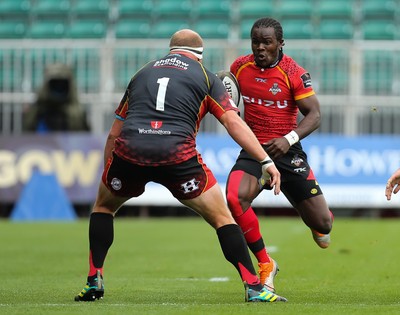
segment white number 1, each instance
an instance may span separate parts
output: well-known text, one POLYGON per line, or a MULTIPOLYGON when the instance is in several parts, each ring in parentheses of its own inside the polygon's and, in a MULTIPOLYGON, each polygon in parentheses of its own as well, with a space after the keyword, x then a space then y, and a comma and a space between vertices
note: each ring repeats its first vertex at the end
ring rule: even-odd
POLYGON ((160 111, 164 111, 165 98, 166 94, 167 86, 170 79, 170 78, 165 77, 157 79, 157 84, 158 82, 159 86, 157 94, 156 106, 156 110, 160 111))

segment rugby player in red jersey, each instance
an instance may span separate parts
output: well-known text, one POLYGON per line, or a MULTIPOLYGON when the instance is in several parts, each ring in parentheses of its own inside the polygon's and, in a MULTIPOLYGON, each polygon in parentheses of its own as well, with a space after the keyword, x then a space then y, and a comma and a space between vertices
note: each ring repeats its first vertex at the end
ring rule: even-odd
POLYGON ((222 193, 211 170, 205 165, 196 149, 196 138, 201 120, 208 112, 214 115, 227 130, 232 138, 259 162, 260 172, 272 178, 271 186, 277 195, 280 190, 280 174, 267 154, 249 128, 237 114, 237 107, 230 98, 221 80, 202 65, 203 41, 199 34, 191 30, 185 29, 177 32, 171 37, 169 54, 162 58, 148 63, 133 76, 119 105, 115 112, 116 116, 107 139, 104 152, 105 165, 96 200, 90 217, 89 230, 89 269, 86 287, 75 297, 75 301, 93 301, 104 296, 103 275, 103 266, 108 251, 113 242, 113 219, 118 210, 128 199, 139 196, 144 192, 146 184, 151 181, 165 186, 181 203, 197 212, 215 229, 225 258, 236 268, 245 286, 245 300, 249 302, 265 302, 286 301, 286 299, 269 291, 261 284, 253 265, 242 231, 233 218, 226 204, 222 193))
MULTIPOLYGON (((271 18, 260 18, 251 27, 251 42, 252 54, 241 56, 232 63, 230 70, 237 78, 243 98, 244 110, 244 119, 275 163, 281 174, 281 189, 287 199, 298 212, 305 224, 311 229, 314 240, 322 248, 329 247, 333 217, 314 175, 307 161, 307 157, 299 141, 307 136, 320 126, 320 105, 312 86, 310 74, 291 58, 283 53, 284 40, 282 27, 279 22, 271 18), (297 123, 299 110, 304 117, 297 123)), ((262 177, 257 161, 243 149, 229 175, 226 188, 226 194, 228 205, 236 221, 242 227, 248 246, 258 260, 259 272, 262 283, 271 291, 275 290, 273 280, 278 270, 277 264, 268 254, 260 231, 258 219, 251 206, 252 202, 264 188, 269 189, 268 185, 262 187, 266 179, 262 177)))

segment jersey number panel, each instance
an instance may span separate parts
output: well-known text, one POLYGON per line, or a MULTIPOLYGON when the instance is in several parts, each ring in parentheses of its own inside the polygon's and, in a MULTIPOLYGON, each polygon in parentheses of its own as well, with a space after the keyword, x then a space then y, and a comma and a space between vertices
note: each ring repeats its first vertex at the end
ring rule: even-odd
POLYGON ((167 88, 170 78, 165 77, 157 79, 157 83, 159 84, 157 95, 156 106, 156 110, 160 111, 164 111, 165 98, 167 90, 167 88))

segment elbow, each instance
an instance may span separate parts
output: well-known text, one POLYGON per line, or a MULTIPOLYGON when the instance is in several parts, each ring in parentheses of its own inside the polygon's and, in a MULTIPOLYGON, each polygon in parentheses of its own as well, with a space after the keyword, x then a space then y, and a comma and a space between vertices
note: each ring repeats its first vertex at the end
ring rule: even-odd
POLYGON ((313 131, 319 128, 321 124, 321 112, 319 111, 313 111, 313 112, 309 114, 311 124, 313 131))
POLYGON ((319 113, 315 120, 315 130, 319 128, 320 128, 321 122, 321 116, 319 113))

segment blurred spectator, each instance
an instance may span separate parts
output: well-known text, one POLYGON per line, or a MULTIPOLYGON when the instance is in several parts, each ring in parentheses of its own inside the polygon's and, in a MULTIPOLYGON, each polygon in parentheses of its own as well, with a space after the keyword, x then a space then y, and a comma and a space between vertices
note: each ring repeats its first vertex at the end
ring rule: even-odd
POLYGON ((86 114, 78 100, 77 89, 72 69, 68 65, 62 64, 51 64, 46 67, 44 75, 44 81, 38 92, 37 99, 35 103, 27 109, 24 115, 23 126, 23 131, 35 131, 41 133, 60 131, 89 131, 90 129, 86 119, 86 114))

